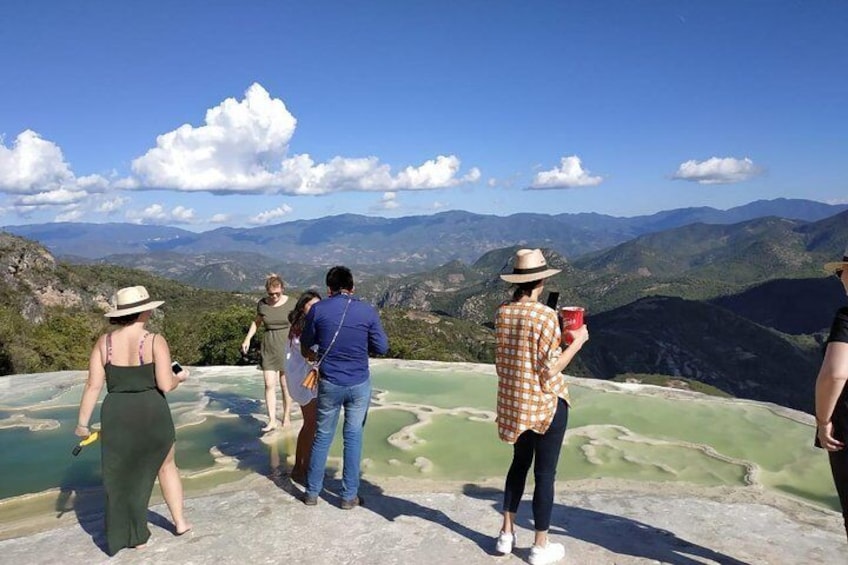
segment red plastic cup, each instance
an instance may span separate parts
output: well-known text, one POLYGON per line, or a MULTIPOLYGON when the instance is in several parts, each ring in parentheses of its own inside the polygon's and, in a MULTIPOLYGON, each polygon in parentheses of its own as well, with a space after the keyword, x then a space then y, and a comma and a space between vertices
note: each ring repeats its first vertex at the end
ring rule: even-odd
MULTIPOLYGON (((559 314, 562 331, 570 330, 574 330, 578 329, 584 325, 584 314, 585 310, 583 307, 575 306, 560 307, 559 314)), ((565 336, 566 343, 571 343, 571 340, 569 336, 565 336)))

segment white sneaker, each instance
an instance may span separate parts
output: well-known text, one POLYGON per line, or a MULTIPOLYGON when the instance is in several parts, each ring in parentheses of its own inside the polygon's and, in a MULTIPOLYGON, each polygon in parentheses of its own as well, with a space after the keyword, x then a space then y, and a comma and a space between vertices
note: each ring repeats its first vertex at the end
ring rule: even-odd
POLYGON ((515 537, 514 533, 508 533, 501 531, 497 539, 496 548, 497 552, 504 554, 510 554, 512 550, 515 543, 515 537))
POLYGON ((554 543, 548 542, 546 546, 543 547, 535 545, 530 549, 529 561, 530 565, 545 565, 554 563, 565 557, 565 549, 563 545, 559 543, 554 543))

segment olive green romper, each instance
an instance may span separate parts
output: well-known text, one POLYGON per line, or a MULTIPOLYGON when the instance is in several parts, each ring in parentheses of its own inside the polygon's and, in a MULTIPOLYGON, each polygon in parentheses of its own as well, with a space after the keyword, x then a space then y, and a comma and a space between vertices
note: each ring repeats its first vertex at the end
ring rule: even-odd
POLYGON ((261 370, 266 371, 284 371, 286 350, 290 325, 288 318, 289 313, 293 310, 296 301, 289 296, 285 303, 279 306, 271 306, 266 303, 264 298, 259 300, 257 304, 257 315, 262 318, 265 331, 261 346, 261 370))
POLYGON ((102 476, 106 496, 105 525, 108 554, 113 555, 121 549, 144 544, 150 536, 147 521, 148 505, 157 474, 175 440, 175 430, 169 407, 163 393, 157 388, 154 363, 143 363, 143 345, 146 333, 139 344, 139 366, 118 366, 111 364, 111 333, 107 337, 107 358, 105 366, 107 393, 101 408, 102 437, 101 442, 102 476))

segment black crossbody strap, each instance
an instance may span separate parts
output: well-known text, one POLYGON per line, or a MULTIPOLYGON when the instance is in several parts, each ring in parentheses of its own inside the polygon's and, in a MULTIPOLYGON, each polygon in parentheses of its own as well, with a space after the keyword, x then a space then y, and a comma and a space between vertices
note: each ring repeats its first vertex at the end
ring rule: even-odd
POLYGON ((313 366, 317 368, 324 360, 334 344, 343 325, 344 320, 349 306, 352 301, 352 297, 349 297, 348 301, 345 306, 339 325, 330 343, 325 351, 321 357, 313 366))

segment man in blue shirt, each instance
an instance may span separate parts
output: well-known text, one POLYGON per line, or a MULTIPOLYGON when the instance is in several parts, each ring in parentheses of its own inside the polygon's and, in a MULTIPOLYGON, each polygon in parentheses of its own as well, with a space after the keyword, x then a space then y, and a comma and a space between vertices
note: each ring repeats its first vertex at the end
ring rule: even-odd
POLYGON ((388 351, 388 341, 375 308, 353 296, 354 285, 352 273, 347 267, 337 266, 330 269, 325 277, 329 297, 314 304, 307 315, 301 339, 301 346, 305 356, 317 346, 317 358, 320 362, 320 376, 317 399, 317 427, 307 473, 304 504, 315 505, 323 487, 324 473, 329 450, 334 437, 340 411, 344 406, 343 442, 342 509, 350 509, 360 504, 358 495, 363 428, 371 396, 369 355, 382 355, 388 351))

